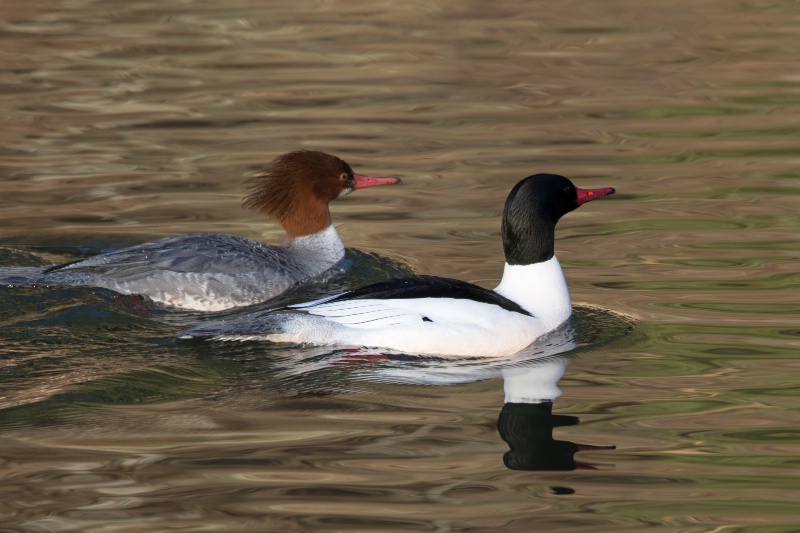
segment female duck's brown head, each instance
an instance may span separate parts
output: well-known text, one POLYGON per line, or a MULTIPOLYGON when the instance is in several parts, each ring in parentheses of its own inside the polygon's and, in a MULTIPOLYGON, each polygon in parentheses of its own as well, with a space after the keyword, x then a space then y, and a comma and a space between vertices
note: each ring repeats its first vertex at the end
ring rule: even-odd
POLYGON ((295 151, 277 157, 266 171, 255 175, 248 180, 250 190, 242 205, 266 215, 280 223, 291 238, 314 234, 327 228, 331 223, 328 205, 330 201, 360 188, 399 183, 399 178, 361 176, 354 173, 350 166, 340 158, 319 151, 295 151))

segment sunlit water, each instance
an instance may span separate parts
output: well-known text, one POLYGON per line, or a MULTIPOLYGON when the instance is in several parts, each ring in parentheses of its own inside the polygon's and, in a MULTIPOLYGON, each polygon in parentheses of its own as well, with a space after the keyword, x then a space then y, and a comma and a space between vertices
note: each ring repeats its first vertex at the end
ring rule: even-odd
POLYGON ((332 205, 334 219, 350 251, 343 267, 278 301, 299 301, 411 271, 461 278, 492 288, 503 272, 498 218, 508 191, 522 177, 543 171, 565 174, 582 187, 615 186, 619 195, 584 207, 561 220, 556 246, 577 308, 573 319, 541 344, 507 360, 447 360, 355 351, 175 340, 176 331, 203 318, 86 288, 0 288, 0 521, 4 531, 538 531, 789 532, 800 528, 798 346, 800 125, 800 8, 796 2, 477 2, 41 1, 5 0, 0 15, 0 265, 45 265, 182 232, 216 231, 279 242, 281 230, 240 207, 243 173, 283 152, 303 148, 335 152, 360 172, 403 177, 403 186, 360 191, 332 205))

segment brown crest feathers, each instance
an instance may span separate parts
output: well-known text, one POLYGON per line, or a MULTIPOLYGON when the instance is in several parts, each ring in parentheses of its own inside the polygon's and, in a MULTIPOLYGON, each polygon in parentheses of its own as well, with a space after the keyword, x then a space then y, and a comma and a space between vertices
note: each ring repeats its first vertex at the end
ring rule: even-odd
POLYGON ((306 235, 320 231, 330 224, 330 215, 327 204, 338 196, 346 186, 345 182, 352 180, 352 171, 348 164, 339 158, 322 152, 314 151, 295 151, 277 157, 265 171, 253 175, 247 180, 249 192, 243 201, 243 206, 261 213, 280 223, 291 237, 306 235), (341 178, 342 173, 348 176, 344 183, 341 178))

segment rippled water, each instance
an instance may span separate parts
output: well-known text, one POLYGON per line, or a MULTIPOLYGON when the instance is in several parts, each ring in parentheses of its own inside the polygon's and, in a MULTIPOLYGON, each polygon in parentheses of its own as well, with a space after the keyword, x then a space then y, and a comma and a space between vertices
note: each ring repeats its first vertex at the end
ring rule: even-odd
POLYGON ((199 316, 160 309, 135 299, 84 288, 0 288, 0 520, 4 531, 539 531, 789 532, 800 527, 798 359, 798 194, 800 190, 800 8, 795 1, 630 2, 367 2, 334 0, 298 2, 3 1, 0 20, 0 265, 60 262, 185 231, 216 231, 279 242, 281 230, 240 208, 243 172, 291 149, 318 149, 341 155, 359 172, 402 177, 405 185, 358 192, 334 204, 334 218, 350 251, 346 268, 283 299, 292 302, 409 271, 463 278, 491 287, 503 272, 498 217, 509 189, 525 175, 543 171, 566 174, 583 187, 615 186, 619 195, 569 214, 559 225, 556 248, 577 306, 574 319, 540 346, 507 360, 450 361, 359 352, 176 341, 173 334, 199 316))

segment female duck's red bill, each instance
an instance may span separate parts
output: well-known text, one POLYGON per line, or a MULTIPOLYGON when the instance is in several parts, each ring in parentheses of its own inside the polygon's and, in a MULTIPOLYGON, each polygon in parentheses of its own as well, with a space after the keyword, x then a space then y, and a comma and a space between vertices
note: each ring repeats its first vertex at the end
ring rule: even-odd
POLYGON ((576 187, 577 199, 577 204, 581 205, 587 202, 607 196, 615 193, 615 189, 611 187, 596 189, 581 189, 576 187))
POLYGON ((354 189, 360 189, 364 188, 384 185, 397 184, 402 182, 399 178, 389 177, 375 177, 353 174, 356 182, 354 189))

